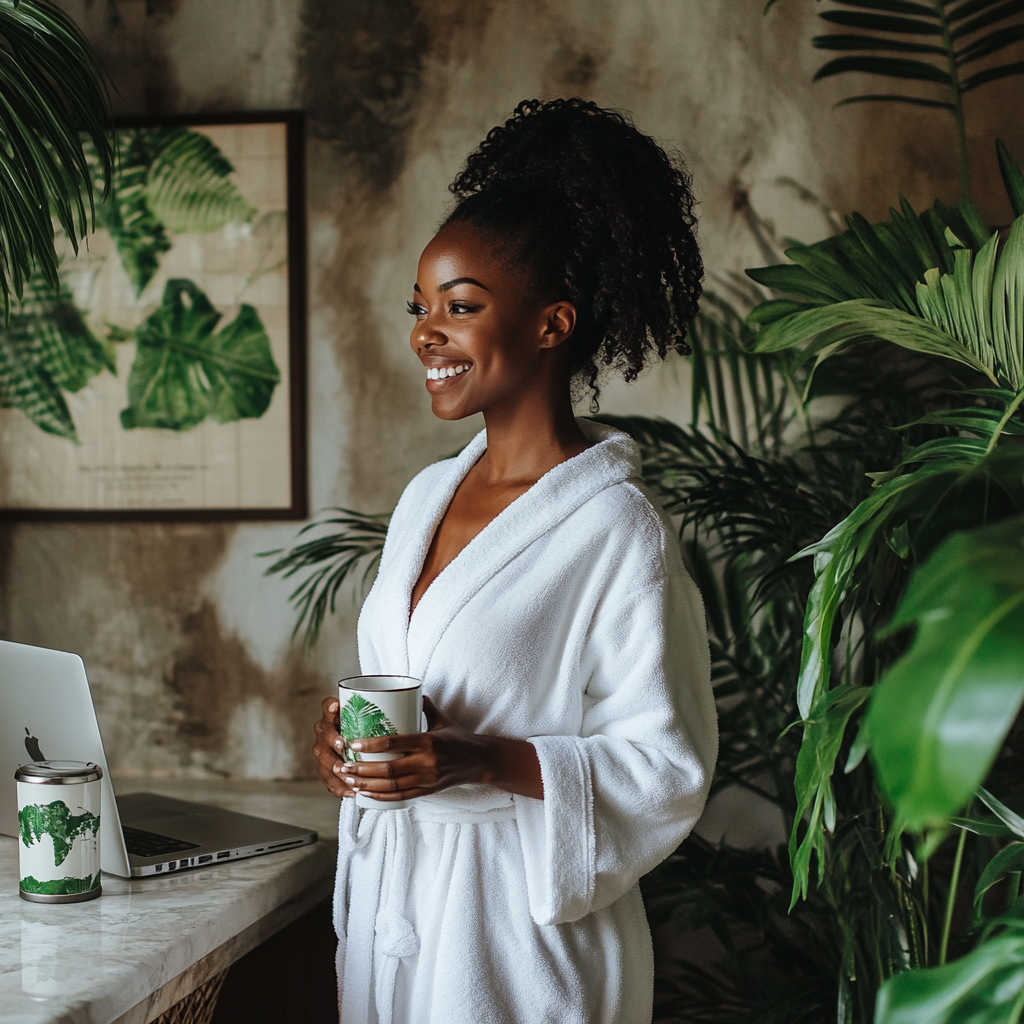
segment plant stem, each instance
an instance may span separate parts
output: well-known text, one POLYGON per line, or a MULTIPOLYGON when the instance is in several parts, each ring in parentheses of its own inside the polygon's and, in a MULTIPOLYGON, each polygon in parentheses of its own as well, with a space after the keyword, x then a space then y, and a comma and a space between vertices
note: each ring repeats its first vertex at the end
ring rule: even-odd
POLYGON ((963 854, 966 838, 966 830, 961 829, 947 898, 945 914, 939 954, 939 966, 945 964, 947 955, 949 937, 963 854))
POLYGON ((1022 388, 1014 397, 1007 407, 1006 411, 999 421, 987 446, 985 454, 989 454, 994 448, 1005 426, 1024 400, 1024 388, 1022 388))
POLYGON ((950 77, 950 95, 953 111, 959 155, 959 174, 961 194, 963 198, 972 199, 972 193, 963 107, 963 101, 954 46, 951 36, 945 8, 945 0, 932 0, 941 25, 943 42, 947 57, 948 72, 950 77))

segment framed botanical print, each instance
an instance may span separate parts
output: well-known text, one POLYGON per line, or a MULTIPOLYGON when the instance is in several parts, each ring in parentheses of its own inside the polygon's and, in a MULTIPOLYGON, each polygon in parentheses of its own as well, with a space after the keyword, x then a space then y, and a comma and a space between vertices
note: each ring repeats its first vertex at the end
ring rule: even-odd
POLYGON ((32 279, 0 332, 0 519, 280 519, 306 516, 305 361, 305 252, 302 117, 295 111, 251 114, 119 120, 115 126, 120 162, 109 194, 96 208, 97 231, 87 237, 76 255, 58 230, 61 290, 56 295, 42 279, 32 279))

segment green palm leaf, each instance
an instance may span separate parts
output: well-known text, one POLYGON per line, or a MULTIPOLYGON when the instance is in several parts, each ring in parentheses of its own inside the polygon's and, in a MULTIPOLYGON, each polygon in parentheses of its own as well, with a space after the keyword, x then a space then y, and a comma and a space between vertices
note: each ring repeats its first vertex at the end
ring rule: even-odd
MULTIPOLYGON (((340 731, 347 744, 358 739, 397 735, 397 729, 378 706, 357 694, 353 694, 340 710, 340 731)), ((346 756, 354 760, 361 760, 360 754, 347 749, 346 756)))
POLYGON ((168 233, 211 232, 233 222, 248 222, 258 211, 241 195, 230 176, 235 169, 208 136, 185 127, 125 129, 117 133, 122 158, 109 200, 100 208, 101 224, 111 232, 125 270, 138 296, 157 272, 162 255, 172 247, 168 233))
POLYGON ((363 565, 360 583, 364 587, 379 562, 391 514, 366 514, 344 509, 329 509, 324 517, 308 524, 300 530, 295 544, 289 549, 276 549, 261 553, 261 557, 279 556, 263 574, 268 575, 281 574, 286 580, 302 572, 308 573, 288 598, 299 611, 292 633, 293 639, 304 626, 304 646, 310 650, 316 643, 326 614, 335 612, 338 590, 363 565), (310 533, 324 527, 332 527, 332 532, 304 539, 310 533))
POLYGON ((93 377, 105 369, 116 374, 116 365, 111 344, 94 337, 66 287, 54 295, 42 274, 38 273, 27 282, 22 302, 14 307, 6 324, 0 328, 0 407, 19 408, 43 430, 76 441, 77 434, 62 391, 78 392, 93 377))
MULTIPOLYGON (((961 188, 964 196, 971 194, 963 100, 964 94, 990 82, 1024 73, 1024 61, 1013 61, 984 69, 963 80, 960 73, 962 67, 1007 51, 1024 40, 1024 27, 1014 21, 1024 10, 1024 0, 969 0, 965 3, 938 2, 931 4, 890 0, 835 0, 839 7, 819 11, 819 17, 828 24, 852 30, 816 36, 812 41, 813 47, 845 54, 824 63, 814 75, 814 81, 850 73, 871 75, 892 80, 924 82, 938 87, 938 96, 889 91, 845 97, 838 105, 865 102, 893 102, 948 110, 953 116, 959 153, 961 188), (902 57, 891 54, 918 55, 902 57)), ((766 13, 775 0, 767 0, 766 13)))
POLYGON ((258 212, 241 194, 230 177, 235 169, 207 135, 185 128, 148 130, 149 145, 155 155, 147 177, 146 192, 150 207, 169 232, 212 232, 232 222, 249 222, 258 212))
POLYGON ((92 227, 94 195, 93 177, 83 150, 80 132, 93 141, 103 191, 109 183, 114 165, 114 148, 105 130, 109 119, 106 92, 98 67, 86 41, 67 15, 47 0, 0 0, 0 195, 0 300, 3 320, 9 314, 11 293, 19 297, 35 267, 54 291, 58 289, 58 261, 54 246, 51 211, 77 251, 78 240, 92 227))

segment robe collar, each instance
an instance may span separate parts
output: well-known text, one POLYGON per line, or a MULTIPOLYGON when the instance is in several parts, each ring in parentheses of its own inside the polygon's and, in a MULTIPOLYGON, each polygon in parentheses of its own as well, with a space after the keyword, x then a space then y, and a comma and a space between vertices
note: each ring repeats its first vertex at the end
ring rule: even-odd
POLYGON ((418 510, 415 520, 407 525, 387 566, 381 566, 384 602, 383 645, 387 651, 388 671, 424 678, 435 646, 456 614, 495 575, 540 536, 551 530, 597 493, 624 480, 641 478, 641 458, 636 444, 627 434, 595 421, 580 418, 576 421, 592 447, 553 468, 488 524, 431 583, 409 620, 411 596, 435 533, 460 483, 486 449, 486 429, 477 434, 456 458, 418 510))

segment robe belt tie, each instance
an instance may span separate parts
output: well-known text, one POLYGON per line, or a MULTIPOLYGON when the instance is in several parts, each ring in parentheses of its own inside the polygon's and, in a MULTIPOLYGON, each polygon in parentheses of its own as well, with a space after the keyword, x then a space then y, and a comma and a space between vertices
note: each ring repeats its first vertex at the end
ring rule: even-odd
MULTIPOLYGON (((339 870, 335 904, 335 917, 340 943, 346 947, 343 954, 365 955, 372 948, 373 973, 377 980, 372 992, 378 1024, 393 1024, 396 981, 399 961, 419 954, 420 942, 411 923, 404 915, 411 880, 415 822, 472 824, 515 818, 515 808, 512 804, 472 811, 462 807, 445 806, 443 801, 425 801, 405 811, 359 811, 354 801, 343 800, 339 831, 339 870), (366 847, 372 838, 382 842, 381 874, 375 912, 366 919, 349 919, 342 894, 347 888, 350 859, 356 851, 366 847)), ((344 1019, 361 1022, 371 1020, 371 988, 369 982, 361 992, 343 991, 344 1019)))

